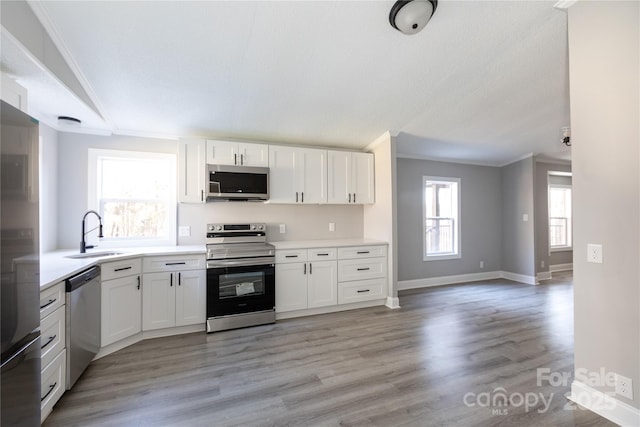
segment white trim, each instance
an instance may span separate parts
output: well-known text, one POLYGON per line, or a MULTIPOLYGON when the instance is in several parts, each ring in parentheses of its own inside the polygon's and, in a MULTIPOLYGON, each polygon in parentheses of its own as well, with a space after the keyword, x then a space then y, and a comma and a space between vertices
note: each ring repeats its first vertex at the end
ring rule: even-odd
POLYGON ((404 290, 455 284, 460 283, 489 280, 502 278, 502 271, 493 271, 491 272, 486 272, 465 274, 457 275, 445 276, 401 281, 398 282, 397 290, 404 290))
POLYGON ((499 167, 495 163, 460 159, 441 158, 423 155, 413 154, 409 154, 397 153, 396 158, 409 159, 431 161, 444 163, 459 164, 479 166, 492 167, 499 167))
POLYGON ((547 164, 556 165, 571 166, 571 161, 569 160, 560 159, 544 158, 540 158, 539 156, 535 156, 535 162, 538 163, 543 163, 547 164))
POLYGON ((557 2, 556 2, 553 7, 557 9, 564 10, 565 10, 574 5, 579 0, 561 0, 557 2))
POLYGON ((536 281, 538 282, 542 280, 548 280, 552 279, 552 276, 551 271, 548 271, 544 272, 540 272, 536 274, 536 281))
POLYGON ((538 283, 535 276, 531 276, 515 273, 504 271, 501 272, 501 277, 505 279, 532 285, 537 285, 538 283))
POLYGON ((378 146, 387 140, 391 140, 392 136, 390 131, 386 131, 369 144, 362 150, 365 152, 371 152, 378 146))
POLYGON ((535 154, 531 152, 519 157, 502 164, 498 165, 498 167, 502 167, 521 161, 535 156, 535 154))
POLYGON ((549 267, 551 272, 569 271, 573 270, 573 263, 568 263, 564 264, 560 264, 550 265, 549 267))
POLYGON ((332 313, 362 308, 367 308, 377 306, 384 306, 386 301, 385 299, 378 299, 378 300, 359 302, 347 304, 334 305, 325 307, 298 310, 276 313, 276 320, 286 319, 300 317, 322 314, 332 313))
POLYGON ((398 297, 387 297, 386 304, 384 305, 388 308, 392 309, 396 309, 400 308, 399 299, 398 297))
POLYGON ((461 250, 462 246, 461 239, 461 233, 462 229, 461 225, 462 209, 461 203, 462 193, 461 178, 457 177, 427 176, 423 176, 422 183, 422 232, 423 254, 423 262, 457 259, 461 259, 461 250), (426 184, 430 181, 435 182, 452 183, 456 183, 457 201, 455 220, 455 253, 439 254, 435 254, 431 255, 427 254, 426 241, 426 199, 426 184))
POLYGON ((573 247, 571 246, 553 246, 555 247, 550 247, 549 253, 562 252, 569 252, 573 251, 573 247))
POLYGON ((571 387, 571 392, 566 397, 573 402, 609 420, 622 426, 636 426, 640 425, 640 410, 612 397, 612 395, 594 389, 578 381, 573 380, 571 387))

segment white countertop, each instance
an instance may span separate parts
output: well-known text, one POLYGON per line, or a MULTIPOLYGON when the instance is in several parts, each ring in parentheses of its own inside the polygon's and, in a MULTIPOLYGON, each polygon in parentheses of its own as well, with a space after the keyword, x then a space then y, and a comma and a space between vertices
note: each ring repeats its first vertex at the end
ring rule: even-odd
POLYGON ((387 245, 388 242, 373 239, 354 238, 350 239, 316 240, 294 241, 286 241, 270 242, 277 250, 292 249, 317 248, 336 247, 366 246, 371 245, 387 245))
POLYGON ((104 262, 127 259, 133 257, 160 255, 172 255, 205 254, 206 250, 205 245, 199 246, 174 246, 123 248, 102 248, 87 251, 87 253, 96 252, 122 252, 122 254, 102 257, 92 258, 76 259, 66 258, 70 255, 78 255, 78 250, 59 250, 43 254, 40 259, 40 290, 44 290, 75 274, 93 266, 104 262))

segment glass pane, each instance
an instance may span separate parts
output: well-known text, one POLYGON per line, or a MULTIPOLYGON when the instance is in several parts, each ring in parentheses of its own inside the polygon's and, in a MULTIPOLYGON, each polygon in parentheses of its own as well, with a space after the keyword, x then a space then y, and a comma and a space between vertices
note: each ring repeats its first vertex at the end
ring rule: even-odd
POLYGON ((100 159, 101 175, 101 197, 108 199, 123 199, 127 198, 136 199, 164 199, 171 189, 173 179, 170 174, 163 172, 172 169, 168 161, 160 159, 142 159, 110 158, 104 157, 100 159))
POLYGON ((219 282, 219 296, 221 300, 225 299, 250 296, 264 295, 265 291, 265 276, 264 272, 249 272, 245 273, 235 273, 220 275, 219 282))
POLYGON ((133 238, 151 238, 164 237, 167 227, 167 212, 165 203, 152 201, 123 201, 103 201, 102 207, 104 230, 104 238, 111 238, 124 237, 133 238))
POLYGON ((426 253, 429 255, 442 255, 457 254, 458 250, 457 245, 458 193, 458 182, 426 180, 425 194, 426 232, 425 239, 426 253))

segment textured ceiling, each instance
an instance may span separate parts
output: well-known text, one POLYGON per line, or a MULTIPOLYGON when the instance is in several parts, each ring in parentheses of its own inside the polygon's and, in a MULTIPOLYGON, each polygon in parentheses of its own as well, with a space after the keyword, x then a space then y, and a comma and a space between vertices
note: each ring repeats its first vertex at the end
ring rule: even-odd
POLYGON ((421 34, 405 36, 390 27, 387 16, 394 1, 303 1, 95 2, 29 2, 62 51, 67 53, 113 132, 176 136, 206 136, 362 148, 388 130, 398 134, 398 151, 403 154, 501 165, 531 152, 566 158, 568 151, 560 143, 560 127, 569 125, 566 13, 545 1, 441 1, 433 18, 421 34))

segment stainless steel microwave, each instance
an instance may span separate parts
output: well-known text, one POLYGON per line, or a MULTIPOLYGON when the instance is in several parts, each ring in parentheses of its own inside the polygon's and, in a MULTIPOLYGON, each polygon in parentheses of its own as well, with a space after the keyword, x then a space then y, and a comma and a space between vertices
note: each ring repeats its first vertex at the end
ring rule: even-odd
POLYGON ((269 168, 263 167, 255 167, 224 165, 207 165, 207 177, 206 182, 208 190, 207 197, 207 201, 265 201, 269 199, 269 168))

